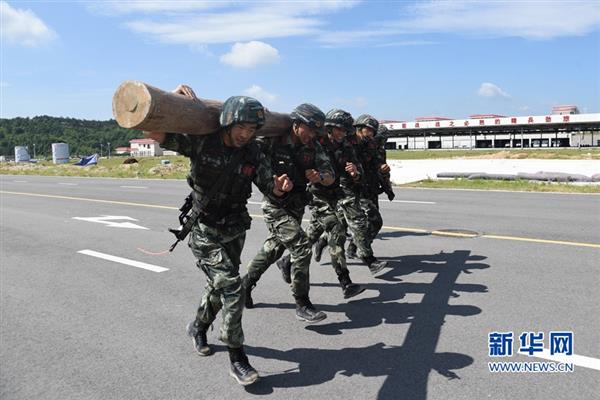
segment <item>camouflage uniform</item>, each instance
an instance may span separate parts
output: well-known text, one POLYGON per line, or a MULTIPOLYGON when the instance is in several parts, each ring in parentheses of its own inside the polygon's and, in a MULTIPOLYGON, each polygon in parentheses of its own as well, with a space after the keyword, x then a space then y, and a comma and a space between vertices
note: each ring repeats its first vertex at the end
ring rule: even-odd
POLYGON ((247 200, 251 195, 253 182, 263 193, 272 193, 274 185, 270 166, 254 140, 240 149, 234 149, 224 145, 220 132, 211 135, 201 136, 169 134, 162 147, 175 151, 191 159, 191 170, 188 176, 188 182, 193 189, 197 199, 208 192, 234 155, 234 153, 242 152, 235 156, 239 161, 218 192, 208 204, 192 228, 188 244, 197 260, 197 265, 207 276, 206 289, 197 312, 196 320, 206 326, 211 326, 219 310, 224 309, 220 339, 230 347, 237 348, 243 344, 244 338, 241 321, 243 308, 243 290, 239 273, 240 258, 245 239, 246 230, 250 228, 251 219, 246 207, 247 200))
MULTIPOLYGON (((360 293, 364 289, 352 283, 347 266, 344 248, 346 237, 346 227, 343 216, 337 213, 338 205, 345 196, 345 188, 356 187, 358 179, 354 179, 345 171, 346 163, 353 163, 358 169, 358 177, 360 177, 360 165, 357 161, 352 146, 344 141, 338 143, 326 136, 322 136, 319 141, 326 151, 335 170, 336 178, 334 184, 327 186, 317 184, 311 185, 310 190, 314 197, 310 205, 311 218, 307 233, 310 244, 316 243, 322 235, 326 234, 332 264, 344 293, 344 297, 348 298, 360 293)), ((348 119, 351 129, 352 117, 343 110, 334 109, 327 113, 326 126, 331 127, 335 126, 345 129, 339 120, 348 119)))
MULTIPOLYGON (((293 143, 292 139, 293 131, 288 135, 265 140, 263 149, 270 161, 273 172, 278 176, 286 174, 293 183, 293 189, 280 198, 272 196, 265 196, 262 207, 266 223, 270 233, 258 253, 247 267, 248 272, 246 284, 247 292, 247 307, 253 307, 250 292, 265 271, 277 260, 282 256, 286 248, 291 255, 291 285, 292 293, 299 307, 312 306, 309 299, 309 266, 312 253, 310 244, 301 224, 305 206, 309 203, 311 196, 307 189, 308 180, 305 176, 305 171, 313 168, 322 174, 327 173, 333 175, 332 167, 320 144, 314 141, 306 145, 293 143)), ((319 111, 324 121, 324 114, 314 106, 306 105, 319 111)), ((321 129, 323 121, 316 128, 321 129)))
MULTIPOLYGON (((357 138, 358 142, 358 147, 357 151, 363 167, 365 174, 363 182, 360 202, 369 222, 369 227, 368 236, 371 243, 375 238, 382 226, 383 222, 379 209, 378 198, 381 186, 380 185, 381 173, 379 169, 385 162, 381 155, 378 143, 372 138, 357 138)), ((356 119, 355 126, 360 127, 366 126, 372 128, 375 134, 378 131, 379 123, 374 118, 368 115, 361 115, 356 119)))

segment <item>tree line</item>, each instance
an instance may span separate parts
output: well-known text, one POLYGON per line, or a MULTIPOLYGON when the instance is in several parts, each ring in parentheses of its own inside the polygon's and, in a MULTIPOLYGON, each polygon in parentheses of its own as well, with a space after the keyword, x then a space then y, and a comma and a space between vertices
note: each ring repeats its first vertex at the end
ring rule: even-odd
POLYGON ((68 143, 71 156, 99 153, 106 154, 110 142, 110 147, 113 154, 116 147, 129 146, 129 140, 142 137, 142 132, 119 127, 115 120, 101 121, 45 116, 39 116, 31 118, 24 118, 0 119, 0 155, 14 156, 14 146, 27 146, 31 157, 34 157, 34 146, 36 157, 51 157, 52 153, 51 144, 61 142, 68 143))

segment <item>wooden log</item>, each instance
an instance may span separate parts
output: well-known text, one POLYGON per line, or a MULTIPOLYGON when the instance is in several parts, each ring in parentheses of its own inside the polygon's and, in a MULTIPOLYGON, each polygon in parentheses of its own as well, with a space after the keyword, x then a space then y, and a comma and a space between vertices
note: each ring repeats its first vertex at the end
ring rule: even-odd
MULTIPOLYGON (((113 114, 117 122, 121 127, 148 131, 179 133, 195 135, 207 135, 220 129, 219 118, 223 103, 215 100, 198 99, 194 100, 183 95, 167 92, 139 81, 125 81, 119 86, 114 95, 112 103, 113 114)), ((292 124, 289 114, 272 112, 266 109, 265 116, 265 125, 257 132, 257 136, 278 136, 289 132, 292 124)))

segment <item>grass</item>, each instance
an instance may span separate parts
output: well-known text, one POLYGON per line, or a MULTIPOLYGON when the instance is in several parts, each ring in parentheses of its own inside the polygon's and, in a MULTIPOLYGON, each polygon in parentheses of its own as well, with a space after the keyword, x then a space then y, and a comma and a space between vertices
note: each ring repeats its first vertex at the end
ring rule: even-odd
POLYGON ((69 164, 60 164, 56 165, 49 161, 42 161, 38 163, 0 163, 0 174, 29 175, 62 176, 103 177, 129 178, 181 179, 185 178, 189 169, 189 159, 182 156, 165 156, 163 157, 142 157, 138 158, 139 163, 129 164, 123 164, 125 157, 113 157, 109 159, 103 158, 98 160, 98 164, 96 165, 82 167, 73 165, 74 160, 69 164), (160 160, 169 160, 171 163, 167 165, 162 165, 160 160))
POLYGON ((588 185, 579 185, 564 183, 534 182, 526 180, 505 181, 501 180, 474 179, 472 180, 461 178, 447 179, 436 180, 430 179, 401 185, 401 187, 436 188, 469 189, 492 190, 527 191, 546 192, 583 193, 600 193, 600 185, 596 184, 588 185))
POLYGON ((462 150, 387 150, 387 159, 392 160, 432 159, 450 158, 497 158, 520 159, 566 159, 589 160, 600 160, 600 149, 596 148, 570 148, 568 149, 484 149, 462 150))
MULTIPOLYGON (((189 171, 189 159, 182 156, 166 156, 162 157, 140 157, 136 164, 123 164, 124 157, 101 158, 97 165, 84 167, 76 166, 69 164, 55 165, 50 161, 43 161, 36 164, 24 163, 0 163, 0 174, 26 175, 67 176, 131 178, 184 179, 189 171), (160 160, 170 160, 170 164, 162 165, 160 160)), ((525 180, 508 181, 455 179, 427 180, 401 185, 407 187, 438 188, 461 188, 470 189, 554 192, 585 193, 600 193, 600 185, 578 185, 563 183, 532 182, 525 180)), ((434 150, 420 151, 388 151, 388 159, 408 159, 462 157, 475 154, 480 157, 486 154, 498 153, 497 151, 483 150, 434 150)), ((600 149, 562 149, 560 150, 511 150, 517 154, 525 153, 527 157, 542 154, 548 156, 559 152, 562 157, 542 157, 546 158, 574 158, 591 155, 592 159, 600 159, 600 149)))

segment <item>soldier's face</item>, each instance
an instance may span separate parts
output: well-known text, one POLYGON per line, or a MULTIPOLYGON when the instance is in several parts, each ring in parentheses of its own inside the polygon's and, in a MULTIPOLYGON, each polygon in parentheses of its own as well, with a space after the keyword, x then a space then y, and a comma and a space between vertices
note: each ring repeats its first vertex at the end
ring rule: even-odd
POLYGON ((308 144, 313 141, 316 136, 316 131, 307 125, 303 123, 294 124, 294 132, 299 141, 304 145, 308 144))
POLYGON ((231 127, 230 133, 228 136, 229 140, 225 139, 225 144, 232 147, 242 147, 248 143, 254 136, 257 129, 257 125, 252 123, 242 123, 240 124, 236 124, 231 127))
POLYGON ((373 137, 375 133, 373 129, 368 127, 362 127, 358 129, 358 133, 361 138, 367 138, 365 137, 371 138, 373 137))
POLYGON ((337 127, 333 126, 331 130, 331 139, 336 142, 342 142, 345 136, 346 136, 346 132, 344 129, 337 127))

